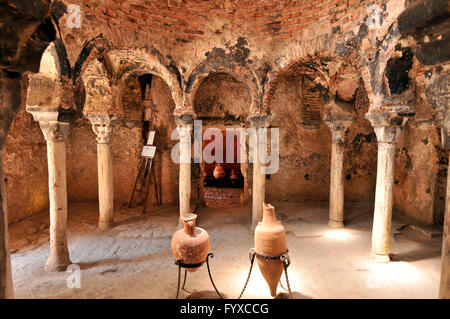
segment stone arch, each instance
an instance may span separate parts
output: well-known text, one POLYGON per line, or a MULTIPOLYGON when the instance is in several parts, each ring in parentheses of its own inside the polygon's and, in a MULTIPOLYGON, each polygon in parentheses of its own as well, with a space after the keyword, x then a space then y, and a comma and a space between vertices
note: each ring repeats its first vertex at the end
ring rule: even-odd
POLYGON ((72 84, 68 80, 70 77, 70 69, 63 55, 60 41, 55 41, 50 43, 44 52, 41 58, 39 72, 30 76, 27 92, 27 111, 32 112, 39 111, 44 108, 55 112, 55 116, 59 119, 70 115, 73 109, 73 93, 72 84))
MULTIPOLYGON (((183 95, 182 90, 183 84, 178 70, 174 64, 165 60, 155 49, 153 53, 136 50, 112 50, 105 54, 105 60, 108 72, 110 76, 112 91, 120 92, 123 88, 125 80, 131 76, 138 76, 146 74, 152 74, 160 77, 165 81, 169 88, 176 107, 175 109, 183 109, 183 95)), ((113 94, 116 104, 119 108, 120 103, 117 100, 119 94, 113 94)))
POLYGON ((273 69, 268 72, 264 84, 264 93, 262 99, 262 103, 263 109, 270 114, 270 102, 276 88, 277 82, 279 81, 280 77, 296 67, 303 68, 306 73, 309 74, 309 78, 317 85, 325 90, 329 91, 330 78, 328 74, 325 70, 320 58, 316 56, 312 56, 305 58, 293 59, 287 63, 279 64, 275 64, 273 69))
POLYGON ((226 73, 246 85, 250 98, 249 114, 259 114, 262 112, 261 107, 261 103, 262 99, 261 94, 261 87, 256 75, 249 67, 246 63, 227 62, 214 56, 213 58, 209 58, 196 67, 189 77, 186 88, 185 110, 195 114, 194 105, 194 100, 198 88, 205 78, 216 73, 226 73))
POLYGON ((88 64, 82 76, 86 95, 85 98, 85 102, 83 112, 85 114, 96 114, 107 115, 112 114, 119 115, 119 111, 112 95, 112 90, 105 66, 97 59, 95 59, 88 64))
POLYGON ((62 73, 60 59, 56 47, 55 42, 51 42, 47 47, 42 55, 40 63, 39 73, 55 81, 62 81, 62 73))
MULTIPOLYGON (((385 34, 380 36, 382 40, 378 42, 376 47, 369 50, 364 45, 360 48, 361 52, 357 67, 362 79, 363 79, 370 103, 370 108, 382 106, 384 99, 386 82, 385 77, 386 66, 390 58, 392 57, 396 47, 402 38, 398 25, 398 16, 394 22, 390 25, 385 34), (365 53, 366 51, 371 53, 365 53)), ((367 38, 365 42, 369 42, 367 38)))

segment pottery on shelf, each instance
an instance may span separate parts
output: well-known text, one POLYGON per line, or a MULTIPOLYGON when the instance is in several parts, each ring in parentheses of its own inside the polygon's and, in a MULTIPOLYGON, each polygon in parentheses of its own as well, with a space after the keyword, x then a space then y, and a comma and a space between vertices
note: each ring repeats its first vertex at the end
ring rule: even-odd
POLYGON ((226 172, 223 166, 223 164, 219 163, 218 164, 217 163, 213 172, 213 175, 215 179, 225 178, 224 177, 226 176, 226 172))
MULTIPOLYGON (((285 229, 281 222, 276 219, 275 210, 272 205, 264 203, 263 206, 263 215, 262 222, 259 222, 255 229, 255 249, 258 254, 269 256, 279 256, 286 253, 286 236, 285 229)), ((276 260, 267 260, 257 256, 258 265, 262 274, 269 286, 272 298, 276 296, 277 287, 284 269, 282 261, 278 259, 276 260)))
MULTIPOLYGON (((187 265, 192 265, 199 264, 205 261, 210 249, 210 239, 208 233, 203 229, 196 226, 197 214, 187 214, 182 217, 184 228, 177 231, 173 235, 171 244, 172 252, 176 260, 178 260, 187 265)), ((188 271, 192 272, 196 271, 199 267, 194 268, 184 268, 188 271)))

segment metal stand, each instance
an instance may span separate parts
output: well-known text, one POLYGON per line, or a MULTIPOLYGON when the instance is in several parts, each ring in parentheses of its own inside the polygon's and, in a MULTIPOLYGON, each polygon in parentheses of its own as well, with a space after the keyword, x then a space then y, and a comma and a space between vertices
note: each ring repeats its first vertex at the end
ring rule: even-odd
POLYGON ((178 259, 175 263, 176 266, 177 264, 179 268, 178 273, 178 277, 177 292, 176 299, 178 299, 179 295, 180 288, 181 274, 181 268, 185 268, 184 279, 183 284, 181 289, 185 291, 184 287, 186 282, 187 272, 186 268, 196 268, 202 266, 206 260, 207 265, 208 272, 210 280, 216 292, 221 299, 223 299, 223 297, 220 293, 216 287, 211 274, 209 263, 209 257, 213 258, 214 257, 214 253, 209 253, 207 256, 205 261, 202 262, 197 264, 184 264, 179 260, 178 259))
MULTIPOLYGON (((256 252, 255 248, 251 248, 249 251, 250 267, 247 279, 243 288, 238 298, 237 299, 241 298, 246 288, 250 278, 254 262, 255 256, 266 260, 279 260, 283 263, 286 280, 289 294, 292 298, 292 294, 288 277, 287 268, 289 267, 290 263, 290 257, 288 253, 289 251, 287 248, 285 253, 278 256, 269 256, 261 254, 256 252)), ((284 289, 286 290, 281 283, 281 279, 280 281, 280 286, 284 289)))

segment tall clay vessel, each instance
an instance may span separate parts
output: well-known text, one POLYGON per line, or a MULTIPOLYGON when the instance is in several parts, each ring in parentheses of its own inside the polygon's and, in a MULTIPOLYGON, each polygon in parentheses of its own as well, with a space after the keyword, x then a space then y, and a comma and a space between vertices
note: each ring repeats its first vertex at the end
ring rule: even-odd
POLYGON ((255 230, 255 247, 258 264, 262 274, 269 286, 272 298, 276 296, 277 287, 284 269, 282 261, 278 259, 270 260, 265 259, 257 255, 272 256, 279 256, 286 253, 286 238, 285 229, 281 222, 276 219, 274 207, 269 204, 263 203, 263 217, 262 222, 259 222, 255 230))
MULTIPOLYGON (((171 246, 174 257, 182 263, 188 265, 202 264, 205 261, 210 249, 210 239, 208 233, 203 229, 196 226, 197 214, 187 214, 182 217, 184 228, 175 232, 172 238, 171 246)), ((188 271, 195 272, 200 266, 193 268, 184 268, 188 271)))

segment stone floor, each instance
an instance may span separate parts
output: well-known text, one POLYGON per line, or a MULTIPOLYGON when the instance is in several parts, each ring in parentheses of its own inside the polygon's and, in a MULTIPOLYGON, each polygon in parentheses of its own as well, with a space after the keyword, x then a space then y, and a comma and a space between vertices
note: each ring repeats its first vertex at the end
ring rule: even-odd
MULTIPOLYGON (((132 209, 118 208, 115 215, 117 226, 110 230, 102 232, 96 231, 97 209, 96 203, 70 203, 68 227, 69 231, 68 241, 72 262, 79 266, 80 288, 68 288, 78 272, 47 273, 42 269, 49 252, 48 239, 48 212, 43 213, 12 225, 10 229, 15 296, 19 298, 175 298, 177 281, 177 270, 170 249, 170 242, 177 223, 177 207, 164 207, 142 216, 140 207, 132 209)), ((294 298, 434 298, 438 296, 441 238, 428 238, 400 221, 398 214, 394 213, 391 240, 392 263, 386 264, 371 264, 369 257, 371 237, 372 209, 367 203, 346 204, 346 228, 334 230, 327 226, 327 204, 275 203, 278 218, 283 220, 287 233, 287 242, 292 258, 289 275, 294 298)), ((251 219, 249 207, 235 208, 204 208, 199 211, 198 226, 206 229, 211 237, 211 250, 216 255, 211 261, 211 268, 217 288, 228 298, 237 298, 246 279, 249 266, 248 251, 253 245, 253 236, 249 230, 251 219)), ((189 274, 186 285, 188 292, 183 292, 183 298, 198 297, 202 298, 215 297, 205 266, 196 272, 189 274)), ((271 298, 268 289, 257 267, 255 267, 243 298, 271 298)), ((279 298, 286 297, 284 290, 279 287, 279 298)))

